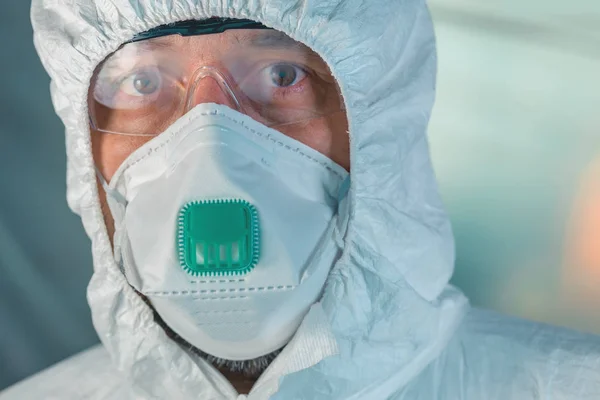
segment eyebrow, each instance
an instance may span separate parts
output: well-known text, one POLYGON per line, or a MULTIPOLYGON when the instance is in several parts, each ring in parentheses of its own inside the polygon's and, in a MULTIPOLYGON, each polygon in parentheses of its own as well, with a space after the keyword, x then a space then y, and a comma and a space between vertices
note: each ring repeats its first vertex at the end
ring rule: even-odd
MULTIPOLYGON (((295 40, 283 32, 268 29, 262 30, 254 30, 250 33, 243 35, 236 35, 235 39, 239 45, 256 48, 278 50, 284 50, 301 51, 304 55, 310 59, 315 59, 320 61, 321 59, 312 49, 300 42, 295 40)), ((124 45, 123 47, 130 46, 135 46, 144 50, 149 51, 158 49, 171 50, 175 47, 179 47, 182 43, 176 43, 181 36, 175 35, 167 35, 124 45)), ((113 53, 116 54, 121 53, 122 48, 113 53)), ((119 56, 114 58, 118 60, 119 56)))
POLYGON ((148 40, 143 40, 135 43, 139 47, 148 49, 163 48, 173 48, 173 37, 176 35, 169 35, 167 36, 159 37, 148 40))
POLYGON ((264 49, 267 50, 289 50, 301 53, 307 60, 312 60, 312 62, 323 63, 322 59, 316 52, 306 45, 294 39, 282 32, 270 29, 268 30, 257 30, 250 34, 237 38, 238 44, 245 46, 264 49))
POLYGON ((266 31, 261 31, 255 34, 245 36, 239 40, 241 44, 257 47, 268 48, 300 48, 310 50, 308 47, 285 34, 285 33, 273 30, 264 30, 266 31))
MULTIPOLYGON (((307 46, 293 39, 284 33, 274 30, 255 30, 251 33, 236 38, 239 44, 260 48, 285 49, 302 49, 308 51, 312 51, 307 46)), ((174 44, 173 41, 173 37, 177 35, 168 35, 166 36, 153 38, 149 40, 145 40, 136 42, 137 46, 150 50, 160 48, 172 48, 174 44)))

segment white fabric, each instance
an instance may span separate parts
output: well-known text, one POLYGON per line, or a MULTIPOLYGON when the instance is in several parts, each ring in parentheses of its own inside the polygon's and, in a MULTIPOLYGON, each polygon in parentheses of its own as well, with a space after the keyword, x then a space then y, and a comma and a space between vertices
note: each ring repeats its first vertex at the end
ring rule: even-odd
POLYGON ((71 357, 0 392, 0 399, 28 400, 33 399, 55 400, 72 399, 126 399, 128 395, 128 388, 124 381, 120 379, 118 371, 112 366, 110 357, 104 346, 98 345, 92 348, 71 357), (73 383, 65 386, 65 382, 73 383))
POLYGON ((107 193, 115 197, 110 203, 116 229, 114 244, 116 257, 122 264, 125 276, 131 285, 148 298, 166 324, 189 343, 210 355, 229 360, 247 360, 264 356, 283 347, 295 333, 311 305, 318 300, 330 270, 341 251, 338 239, 344 235, 338 230, 337 207, 347 172, 341 167, 313 149, 226 106, 208 103, 198 105, 158 137, 142 146, 126 159, 112 178, 107 193), (196 201, 243 200, 255 209, 256 217, 256 246, 246 252, 256 251, 256 265, 248 272, 240 275, 212 276, 193 275, 187 270, 189 261, 178 249, 186 240, 183 235, 184 222, 180 221, 179 232, 174 228, 183 210, 196 201))
MULTIPOLYGON (((453 399, 600 399, 600 342, 595 338, 543 329, 540 325, 510 322, 473 312, 461 326, 467 306, 464 296, 447 284, 453 268, 453 244, 451 230, 440 201, 430 163, 425 132, 433 100, 436 62, 433 31, 425 3, 419 0, 34 0, 32 14, 37 48, 52 80, 54 106, 67 127, 69 204, 82 218, 93 245, 95 272, 88 291, 95 326, 120 376, 134 398, 244 399, 212 367, 182 350, 154 323, 151 311, 128 285, 115 264, 100 213, 91 154, 85 100, 93 69, 112 51, 136 33, 171 21, 218 16, 253 18, 282 31, 313 48, 328 63, 339 82, 348 110, 351 143, 352 177, 348 206, 349 219, 344 251, 330 275, 321 302, 313 306, 296 335, 251 392, 247 399, 453 399)), ((71 376, 54 376, 66 387, 62 399, 79 398, 68 388, 78 384, 71 376)), ((47 398, 43 392, 36 392, 31 381, 30 398, 47 398)), ((86 381, 100 387, 104 382, 86 381)))

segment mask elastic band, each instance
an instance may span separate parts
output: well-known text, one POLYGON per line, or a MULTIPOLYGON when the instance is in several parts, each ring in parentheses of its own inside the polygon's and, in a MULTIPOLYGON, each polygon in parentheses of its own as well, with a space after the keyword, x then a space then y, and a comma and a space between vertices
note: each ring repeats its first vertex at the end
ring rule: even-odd
POLYGON ((100 182, 107 195, 111 197, 120 204, 125 206, 127 204, 127 200, 116 190, 110 187, 108 183, 96 165, 95 167, 96 175, 100 182))
POLYGON ((351 183, 351 180, 350 173, 344 180, 341 185, 338 194, 338 203, 340 203, 347 195, 349 191, 351 183))

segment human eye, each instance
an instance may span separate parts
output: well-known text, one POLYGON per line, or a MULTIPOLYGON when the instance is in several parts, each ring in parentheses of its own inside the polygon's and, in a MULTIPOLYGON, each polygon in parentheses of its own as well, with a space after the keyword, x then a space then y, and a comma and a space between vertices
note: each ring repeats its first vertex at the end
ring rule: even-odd
POLYGON ((97 102, 107 107, 114 109, 135 109, 156 101, 164 90, 166 76, 157 66, 150 65, 138 67, 129 71, 109 71, 98 78, 94 90, 94 97, 97 102))
POLYGON ((163 83, 163 78, 159 70, 154 67, 149 68, 144 68, 133 73, 121 80, 119 89, 124 93, 130 96, 138 97, 151 96, 160 91, 163 83))
POLYGON ((289 63, 277 63, 264 68, 261 73, 263 79, 266 84, 278 88, 288 88, 294 86, 306 78, 307 74, 305 70, 297 65, 289 63))
POLYGON ((307 82, 310 82, 311 74, 309 70, 298 64, 286 61, 269 61, 265 60, 247 69, 244 78, 238 81, 238 86, 247 97, 250 100, 261 105, 274 104, 282 105, 299 102, 303 102, 308 87, 307 82))

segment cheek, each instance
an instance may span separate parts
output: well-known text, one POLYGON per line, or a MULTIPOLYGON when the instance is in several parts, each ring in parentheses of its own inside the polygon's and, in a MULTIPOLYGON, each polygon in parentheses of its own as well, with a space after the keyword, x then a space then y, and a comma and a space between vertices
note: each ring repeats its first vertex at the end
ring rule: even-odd
POLYGON ((350 159, 348 127, 347 121, 345 113, 342 112, 338 113, 334 113, 324 118, 315 119, 303 124, 295 124, 291 127, 279 129, 282 133, 310 147, 331 159, 348 171, 350 170, 350 159))
POLYGON ((329 120, 328 126, 331 132, 332 141, 331 142, 331 154, 330 158, 341 166, 347 171, 350 171, 350 140, 349 136, 347 118, 345 113, 341 112, 333 115, 329 120))
POLYGON ((112 246, 113 244, 113 238, 115 229, 114 228, 114 220, 110 211, 106 198, 106 194, 102 186, 99 181, 97 183, 101 210, 107 230, 108 237, 112 246))
MULTIPOLYGON (((151 139, 151 137, 138 137, 109 134, 91 130, 93 160, 96 166, 106 181, 110 181, 119 167, 130 154, 142 145, 151 139)), ((114 222, 108 206, 104 189, 98 180, 98 187, 99 199, 110 242, 112 243, 114 232, 114 222)))
POLYGON ((131 136, 127 136, 104 133, 91 130, 93 159, 96 166, 104 178, 109 182, 119 167, 131 153, 151 139, 151 137, 131 136))

